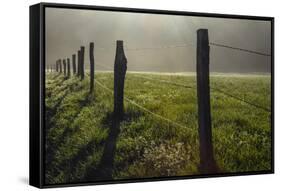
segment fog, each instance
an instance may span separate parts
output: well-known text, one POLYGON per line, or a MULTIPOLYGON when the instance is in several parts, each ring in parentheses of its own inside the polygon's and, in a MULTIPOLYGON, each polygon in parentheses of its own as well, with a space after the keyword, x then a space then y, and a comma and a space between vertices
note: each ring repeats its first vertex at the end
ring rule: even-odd
MULTIPOLYGON (((271 25, 269 21, 262 21, 200 17, 166 15, 101 11, 72 9, 50 8, 46 8, 46 63, 49 65, 54 64, 57 59, 71 58, 71 55, 77 52, 81 45, 85 46, 85 63, 87 68, 89 64, 89 42, 95 42, 95 53, 96 70, 112 69, 114 63, 116 40, 124 40, 125 52, 128 62, 128 71, 166 72, 192 72, 196 71, 196 31, 201 28, 208 28, 209 36, 209 41, 212 42, 270 54, 271 52, 271 25)), ((210 68, 212 72, 251 73, 267 73, 271 71, 270 64, 270 57, 250 53, 221 47, 210 46, 210 68)))

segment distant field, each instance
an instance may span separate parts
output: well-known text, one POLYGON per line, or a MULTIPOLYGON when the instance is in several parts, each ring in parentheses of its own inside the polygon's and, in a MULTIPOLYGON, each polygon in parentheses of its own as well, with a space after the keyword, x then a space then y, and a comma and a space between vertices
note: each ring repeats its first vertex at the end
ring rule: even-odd
MULTIPOLYGON (((120 132, 117 139, 114 160, 113 179, 121 179, 198 174, 197 166, 199 162, 198 126, 196 83, 196 78, 193 74, 185 75, 174 75, 168 74, 162 75, 151 73, 127 73, 125 83, 125 117, 120 126, 120 132)), ((111 119, 113 107, 113 73, 105 72, 97 72, 95 76, 96 81, 94 95, 89 95, 89 77, 82 81, 75 77, 65 80, 62 75, 52 74, 46 74, 46 84, 46 180, 46 184, 76 182, 89 180, 88 175, 96 169, 99 164, 111 125, 111 119)), ((211 108, 213 132, 214 155, 217 163, 222 172, 237 172, 271 170, 271 87, 270 76, 264 75, 217 75, 211 76, 211 108)))

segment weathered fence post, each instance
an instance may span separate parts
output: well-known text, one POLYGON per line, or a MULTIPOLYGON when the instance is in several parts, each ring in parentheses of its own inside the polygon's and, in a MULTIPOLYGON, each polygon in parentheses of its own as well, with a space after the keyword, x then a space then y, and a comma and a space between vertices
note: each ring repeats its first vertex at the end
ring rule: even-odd
POLYGON ((76 56, 74 53, 72 56, 72 61, 73 71, 73 75, 76 74, 76 56))
POLYGON ((67 60, 63 59, 63 65, 64 75, 66 78, 66 61, 67 60))
POLYGON ((117 44, 116 51, 114 67, 114 116, 120 119, 124 118, 123 117, 123 110, 124 104, 123 106, 124 92, 124 84, 127 67, 127 60, 124 52, 123 45, 123 41, 119 40, 117 40, 117 44))
POLYGON ((62 66, 61 59, 59 59, 59 72, 62 73, 62 66))
POLYGON ((81 59, 80 57, 81 61, 81 72, 80 70, 81 74, 81 80, 85 79, 84 78, 85 73, 84 72, 84 57, 85 47, 83 46, 82 45, 80 51, 80 55, 81 59))
POLYGON ((67 58, 67 77, 69 78, 71 76, 70 65, 70 60, 71 59, 67 58))
POLYGON ((56 60, 55 69, 57 73, 58 71, 58 60, 56 60))
POLYGON ((212 135, 211 117, 210 102, 210 98, 209 75, 209 46, 208 29, 198 29, 197 32, 197 87, 198 109, 199 135, 200 159, 200 169, 201 173, 213 173, 217 171, 217 167, 214 158, 213 154, 212 135))
POLYGON ((81 65, 80 67, 81 63, 81 52, 79 49, 77 55, 78 55, 77 58, 78 56, 77 62, 78 60, 77 67, 77 76, 79 77, 81 74, 81 65))
POLYGON ((94 90, 94 68, 95 70, 94 65, 94 44, 92 41, 90 44, 89 54, 90 60, 90 92, 91 94, 94 90))

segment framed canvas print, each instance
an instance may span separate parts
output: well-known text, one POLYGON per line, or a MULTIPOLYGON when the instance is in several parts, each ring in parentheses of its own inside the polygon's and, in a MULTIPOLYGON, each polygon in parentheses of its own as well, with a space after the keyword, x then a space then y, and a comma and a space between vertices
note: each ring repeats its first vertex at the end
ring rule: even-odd
POLYGON ((30 184, 40 188, 81 185, 181 179, 192 178, 274 173, 274 18, 269 17, 247 16, 155 10, 43 3, 30 6, 30 184))

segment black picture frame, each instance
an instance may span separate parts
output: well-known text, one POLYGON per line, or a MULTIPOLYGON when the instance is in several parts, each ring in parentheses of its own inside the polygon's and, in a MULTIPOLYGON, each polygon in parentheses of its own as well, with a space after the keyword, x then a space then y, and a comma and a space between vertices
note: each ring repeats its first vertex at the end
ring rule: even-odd
POLYGON ((91 185, 108 184, 125 183, 140 182, 155 181, 172 180, 198 178, 223 177, 230 176, 252 175, 263 174, 269 174, 274 173, 274 17, 266 17, 242 15, 216 14, 212 13, 201 13, 164 10, 142 9, 98 6, 50 3, 40 3, 35 5, 30 6, 30 87, 30 98, 29 102, 30 106, 30 144, 29 177, 30 185, 40 188, 47 188, 71 186, 78 186, 91 185), (44 138, 45 134, 44 128, 45 112, 44 97, 45 99, 45 49, 45 8, 61 8, 68 9, 91 10, 138 13, 148 13, 168 15, 197 16, 198 17, 225 18, 254 20, 271 21, 271 124, 271 169, 264 171, 245 172, 235 173, 221 173, 202 175, 194 175, 170 177, 144 178, 140 179, 117 180, 92 182, 67 183, 51 185, 45 184, 44 180, 45 170, 44 164, 45 148, 44 150, 45 140, 44 138))

